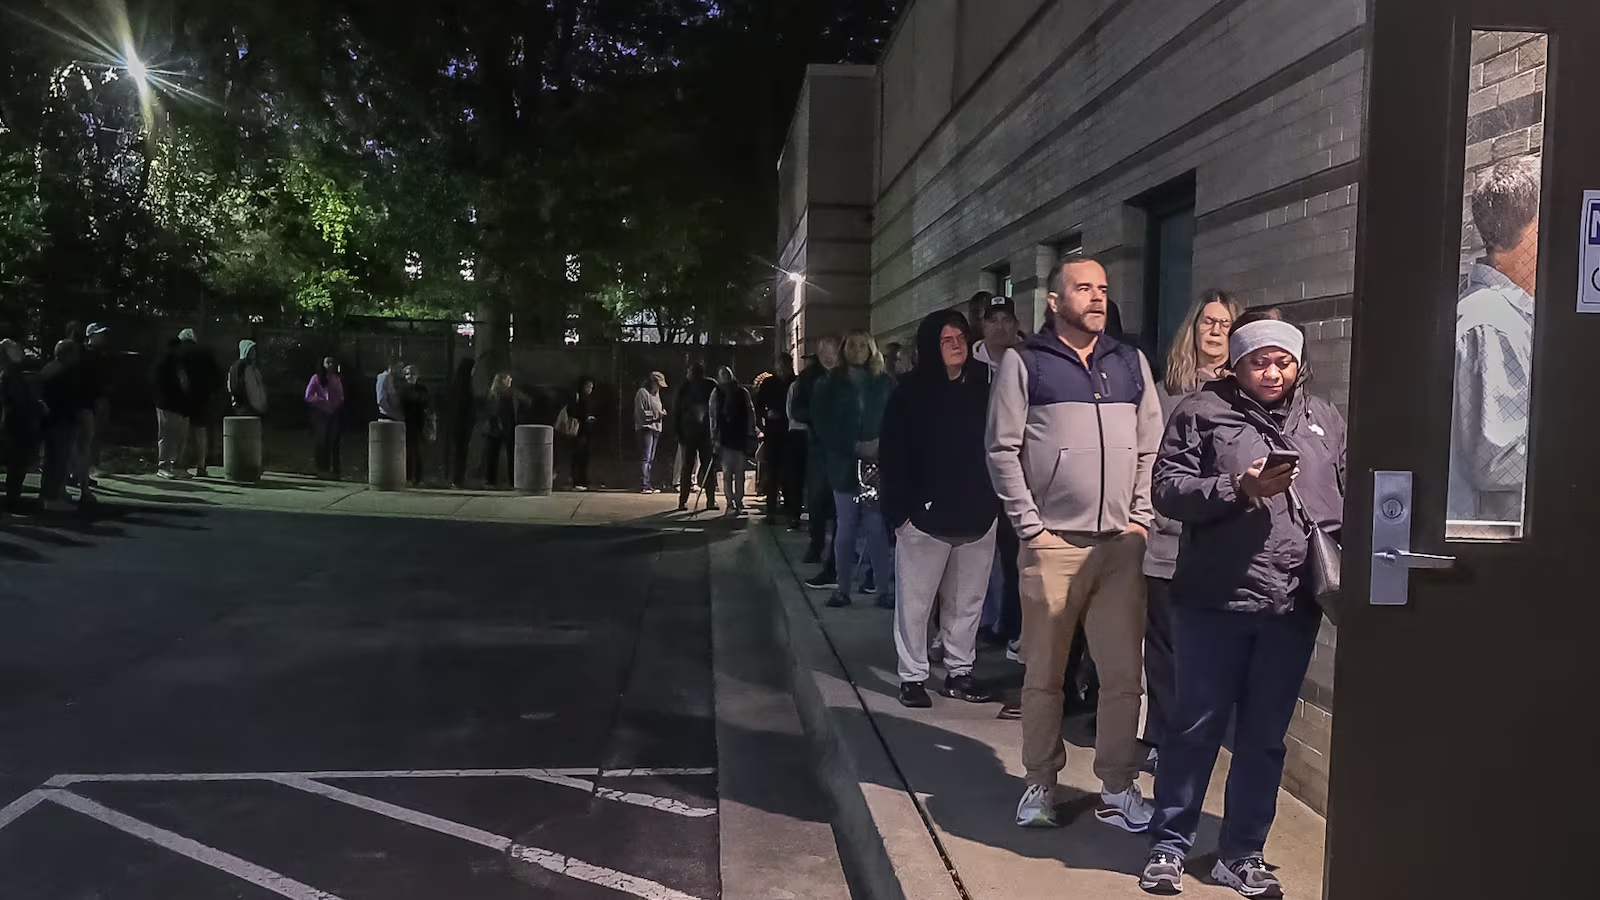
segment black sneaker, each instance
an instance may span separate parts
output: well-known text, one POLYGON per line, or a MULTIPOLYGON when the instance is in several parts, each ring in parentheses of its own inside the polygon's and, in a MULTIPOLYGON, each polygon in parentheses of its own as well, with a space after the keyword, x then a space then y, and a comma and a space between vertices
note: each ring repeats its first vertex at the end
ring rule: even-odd
POLYGON ((1243 896, 1255 898, 1283 898, 1283 892, 1280 880, 1269 870, 1262 856, 1255 855, 1232 860, 1218 860, 1210 874, 1219 883, 1232 888, 1243 896))
POLYGON ((708 502, 705 508, 708 511, 715 511, 720 508, 717 503, 713 502, 708 502))
POLYGON ((851 596, 839 590, 835 589, 826 602, 827 607, 837 608, 850 606, 852 602, 851 596))
POLYGON ((688 510, 688 505, 685 503, 680 502, 680 503, 677 507, 677 511, 683 512, 688 510))
POLYGON ((863 580, 860 591, 865 594, 872 595, 878 593, 878 588, 875 583, 875 576, 869 573, 863 580))
POLYGON ((909 708, 931 708, 933 704, 931 698, 922 682, 903 682, 899 689, 899 700, 902 705, 909 708))
POLYGON ((838 580, 836 574, 828 569, 824 569, 823 571, 805 581, 806 586, 813 589, 836 589, 838 586, 838 580))
POLYGON ((1179 856, 1163 851, 1156 851, 1150 855, 1140 879, 1140 887, 1148 893, 1164 895, 1173 895, 1183 892, 1182 881, 1184 862, 1179 856))
POLYGON ((943 693, 950 698, 970 703, 985 703, 992 701, 992 695, 978 684, 976 680, 969 674, 947 676, 944 684, 943 693))

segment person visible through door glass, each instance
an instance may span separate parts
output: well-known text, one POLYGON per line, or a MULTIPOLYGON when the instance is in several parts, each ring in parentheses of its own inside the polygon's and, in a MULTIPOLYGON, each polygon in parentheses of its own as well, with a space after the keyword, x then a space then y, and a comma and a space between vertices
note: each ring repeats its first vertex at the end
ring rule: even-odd
POLYGON ((705 510, 716 510, 715 452, 711 434, 710 413, 711 398, 717 387, 716 382, 706 376, 704 364, 694 363, 685 382, 678 390, 674 399, 674 421, 677 438, 683 450, 682 468, 679 474, 680 486, 679 511, 687 511, 690 492, 695 488, 701 489, 706 501, 705 510))
POLYGON ((1177 691, 1156 774, 1152 851, 1140 885, 1155 894, 1180 891, 1183 867, 1194 846, 1206 791, 1231 718, 1234 726, 1226 805, 1212 877, 1248 897, 1281 897, 1283 889, 1262 855, 1274 819, 1286 751, 1285 739, 1315 645, 1322 615, 1314 596, 1308 535, 1312 526, 1337 533, 1342 523, 1346 425, 1335 406, 1309 393, 1300 372, 1305 340, 1296 326, 1251 311, 1240 317, 1229 339, 1230 376, 1208 383, 1178 404, 1164 433, 1153 484, 1155 507, 1183 525, 1182 543, 1171 582, 1177 691), (1271 451, 1297 450, 1298 461, 1267 467, 1271 451), (1293 510, 1292 489, 1315 522, 1305 523, 1293 510))
MULTIPOLYGON (((1171 579, 1176 563, 1182 524, 1161 514, 1158 508, 1143 564, 1147 591, 1147 623, 1144 649, 1147 702, 1144 741, 1150 748, 1149 764, 1153 764, 1167 731, 1166 721, 1174 702, 1175 680, 1172 644, 1171 579)), ((1225 375, 1228 359, 1228 338, 1235 320, 1243 313, 1240 304, 1230 295, 1216 289, 1203 292, 1191 307, 1169 351, 1160 398, 1164 420, 1169 422, 1179 402, 1199 388, 1225 375)))
POLYGON ((1075 633, 1084 626, 1100 672, 1095 767, 1103 787, 1095 813, 1098 820, 1135 833, 1146 830, 1152 810, 1135 783, 1142 759, 1138 749, 1145 601, 1141 564, 1151 523, 1150 474, 1160 438, 1161 410, 1151 370, 1141 351, 1105 334, 1108 285, 1104 266, 1089 256, 1075 255, 1058 262, 1049 276, 1052 323, 1002 359, 990 401, 987 440, 992 481, 1019 538, 1023 653, 1027 664, 1022 698, 1023 754, 1027 788, 1016 809, 1018 826, 1056 826, 1054 792, 1067 755, 1062 736, 1063 682, 1075 633))
POLYGON ((1502 161, 1471 197, 1473 219, 1487 254, 1470 268, 1457 310, 1454 394, 1447 519, 1522 523, 1531 391, 1532 343, 1538 261, 1540 190, 1539 162, 1535 157, 1502 161))
POLYGON ((878 463, 879 436, 883 413, 894 384, 871 334, 864 330, 850 331, 842 345, 843 366, 825 380, 811 400, 812 423, 822 446, 828 485, 833 494, 836 520, 833 553, 838 583, 827 603, 834 607, 850 605, 857 538, 862 537, 880 594, 877 603, 881 608, 894 608, 888 582, 892 564, 889 541, 871 476, 878 463), (862 484, 861 475, 868 474, 869 484, 862 484))
POLYGON ((927 631, 937 605, 946 673, 942 693, 967 702, 986 702, 991 696, 973 679, 977 630, 994 557, 995 525, 1000 505, 988 476, 984 438, 988 399, 987 367, 971 358, 966 318, 958 311, 948 310, 930 314, 920 324, 916 338, 918 367, 901 380, 885 407, 880 439, 881 501, 885 523, 895 532, 896 602, 895 631, 901 704, 918 709, 933 705, 925 686, 929 673, 927 631))

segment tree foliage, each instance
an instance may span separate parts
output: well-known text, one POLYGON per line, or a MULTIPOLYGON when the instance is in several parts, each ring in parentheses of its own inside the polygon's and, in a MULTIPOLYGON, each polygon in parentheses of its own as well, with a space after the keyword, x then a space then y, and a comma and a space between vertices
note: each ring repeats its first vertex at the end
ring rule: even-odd
POLYGON ((665 339, 725 330, 750 322, 771 275, 776 189, 773 169, 806 63, 875 60, 895 14, 894 0, 297 0, 263 4, 256 0, 118 0, 94 5, 46 2, 22 6, 0 41, 0 296, 11 311, 78 316, 99 308, 201 315, 227 312, 330 322, 350 313, 416 316, 516 315, 517 330, 556 340, 574 328, 587 340, 617 337, 627 321, 649 320, 665 339), (148 112, 126 55, 131 46, 155 73, 148 112))

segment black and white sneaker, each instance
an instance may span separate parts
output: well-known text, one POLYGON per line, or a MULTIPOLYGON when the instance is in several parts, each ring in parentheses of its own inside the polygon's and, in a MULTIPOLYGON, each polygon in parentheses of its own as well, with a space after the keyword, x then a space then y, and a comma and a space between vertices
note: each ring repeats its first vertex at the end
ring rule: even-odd
POLYGON ((899 688, 898 700, 904 706, 910 708, 931 708, 933 704, 923 682, 902 682, 899 688))
POLYGON ((806 579, 805 584, 808 588, 820 590, 829 590, 838 588, 838 580, 836 574, 829 570, 825 570, 810 578, 806 579))
POLYGON ((1212 877, 1221 884, 1232 888, 1243 896, 1254 898, 1280 898, 1284 896, 1280 880, 1269 870, 1262 856, 1255 855, 1232 860, 1218 860, 1211 873, 1212 877))
POLYGON ((1150 855, 1140 879, 1140 886, 1145 892, 1161 895, 1174 895, 1183 891, 1182 881, 1184 862, 1179 856, 1163 851, 1156 851, 1150 855))
POLYGON ((949 675, 944 682, 943 694, 950 698, 970 703, 986 703, 992 700, 992 694, 985 689, 969 674, 949 675))

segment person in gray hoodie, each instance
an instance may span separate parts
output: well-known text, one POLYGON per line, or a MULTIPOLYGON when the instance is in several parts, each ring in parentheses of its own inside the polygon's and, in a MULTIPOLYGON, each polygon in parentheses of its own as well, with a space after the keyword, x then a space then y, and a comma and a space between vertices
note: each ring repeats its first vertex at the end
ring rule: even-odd
POLYGON ((261 371, 257 361, 257 345, 254 340, 244 339, 239 342, 239 358, 229 370, 227 383, 235 416, 264 416, 267 408, 267 395, 261 371))
POLYGON ((1140 882, 1147 891, 1170 893, 1180 890, 1185 859, 1194 846, 1206 791, 1231 719, 1235 722, 1226 806, 1212 878, 1250 897, 1281 897, 1283 889, 1261 855, 1275 814, 1286 751, 1285 737, 1315 645, 1322 615, 1314 594, 1310 540, 1313 527, 1336 535, 1341 528, 1345 474, 1345 423, 1334 405, 1309 394, 1301 377, 1305 338, 1296 326, 1256 311, 1240 317, 1229 338, 1231 375, 1205 385, 1178 404, 1167 427, 1152 481, 1156 509, 1184 525, 1172 586, 1177 692, 1156 775, 1156 814, 1150 825, 1152 851, 1140 882), (1293 450, 1299 460, 1266 467, 1272 452, 1293 450))
MULTIPOLYGON (((1167 714, 1174 704, 1175 678, 1172 644, 1171 582, 1177 559, 1181 523, 1162 515, 1157 509, 1143 565, 1147 590, 1147 620, 1144 655, 1147 702, 1144 742, 1152 748, 1159 748, 1165 736, 1167 714)), ((1164 421, 1170 421, 1174 409, 1183 398, 1225 374, 1228 360, 1228 336, 1236 319, 1242 314, 1242 307, 1231 295, 1219 290, 1208 290, 1200 295, 1190 309, 1170 349, 1160 399, 1164 421)))
POLYGON ((1026 671, 1022 695, 1023 757, 1027 786, 1016 812, 1018 826, 1055 827, 1054 791, 1067 757, 1062 735, 1064 679, 1075 634, 1083 624, 1101 676, 1094 770, 1103 783, 1095 818, 1131 832, 1144 831, 1152 812, 1135 783, 1142 760, 1137 738, 1142 690, 1142 649, 1146 612, 1141 566, 1149 526, 1153 523, 1149 482, 1163 426, 1158 393, 1148 362, 1138 348, 1107 335, 1108 289, 1105 267, 1089 256, 1074 255, 1057 262, 1049 277, 1051 324, 1002 359, 990 400, 987 435, 988 464, 994 486, 1021 543, 1019 562, 1026 671))

